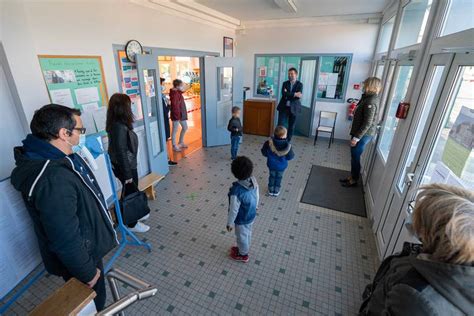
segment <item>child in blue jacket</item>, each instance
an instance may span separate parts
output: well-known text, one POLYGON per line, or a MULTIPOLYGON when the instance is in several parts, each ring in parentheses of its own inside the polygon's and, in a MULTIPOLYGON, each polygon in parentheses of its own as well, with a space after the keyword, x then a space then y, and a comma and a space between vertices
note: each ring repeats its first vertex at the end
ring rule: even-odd
POLYGON ((228 232, 232 231, 232 228, 235 224, 235 232, 237 243, 237 247, 232 247, 230 251, 230 257, 234 260, 247 263, 250 260, 248 255, 251 241, 252 227, 256 215, 256 211, 259 201, 259 189, 256 179, 252 176, 253 168, 253 164, 251 160, 244 156, 239 156, 231 163, 231 171, 238 180, 232 184, 228 195, 229 199, 229 205, 227 225, 226 227, 228 232))
POLYGON ((269 174, 268 195, 277 197, 280 193, 281 187, 281 182, 284 172, 288 166, 288 161, 294 158, 294 153, 292 149, 292 145, 287 141, 287 129, 282 126, 276 126, 274 133, 274 137, 265 142, 261 150, 262 154, 267 158, 267 165, 269 169, 269 174))

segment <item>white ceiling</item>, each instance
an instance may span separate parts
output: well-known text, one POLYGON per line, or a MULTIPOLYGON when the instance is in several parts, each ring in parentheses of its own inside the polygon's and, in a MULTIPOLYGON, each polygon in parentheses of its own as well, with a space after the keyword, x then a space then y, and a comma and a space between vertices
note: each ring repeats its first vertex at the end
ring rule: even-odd
POLYGON ((380 13, 392 0, 294 0, 297 7, 297 13, 289 13, 284 11, 275 4, 274 0, 194 0, 198 3, 243 21, 254 20, 285 19, 290 18, 330 16, 373 13, 380 13))

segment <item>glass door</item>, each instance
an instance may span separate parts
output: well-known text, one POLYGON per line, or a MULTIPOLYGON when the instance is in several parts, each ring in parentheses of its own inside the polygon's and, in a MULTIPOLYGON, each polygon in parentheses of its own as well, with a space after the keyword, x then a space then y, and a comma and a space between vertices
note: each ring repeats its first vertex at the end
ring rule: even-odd
POLYGON ((432 119, 447 76, 449 71, 449 67, 453 58, 452 54, 440 54, 432 57, 424 80, 422 90, 415 108, 411 108, 415 112, 409 126, 405 142, 400 142, 395 150, 401 151, 399 162, 393 166, 394 172, 399 177, 390 184, 390 193, 386 199, 390 203, 386 203, 380 215, 380 222, 376 230, 377 244, 381 256, 385 256, 392 253, 388 250, 393 248, 393 244, 392 236, 398 236, 394 233, 401 228, 397 224, 399 217, 402 204, 412 179, 411 166, 421 147, 424 133, 429 127, 428 122, 432 119))
POLYGON ((300 75, 300 80, 303 85, 303 94, 301 100, 301 113, 299 114, 295 124, 295 131, 300 135, 311 137, 313 118, 314 104, 314 100, 315 96, 314 93, 316 85, 316 75, 318 60, 314 57, 312 58, 301 58, 300 75))
MULTIPOLYGON (((398 125, 398 120, 395 116, 398 105, 401 101, 404 101, 413 71, 414 64, 413 60, 407 60, 398 61, 389 90, 384 116, 375 147, 373 161, 367 184, 370 200, 369 208, 373 219, 374 231, 378 224, 390 189, 391 181, 393 178, 393 165, 387 164, 398 125)), ((394 152, 393 155, 399 155, 399 152, 394 152)))
POLYGON ((167 162, 168 156, 166 146, 165 133, 163 123, 163 110, 161 104, 161 89, 159 89, 159 74, 157 62, 157 56, 151 55, 137 55, 137 70, 140 86, 140 92, 145 130, 147 143, 147 153, 151 171, 163 175, 167 174, 169 170, 167 162))
POLYGON ((205 136, 204 145, 208 147, 213 146, 226 145, 230 144, 230 136, 227 128, 228 122, 231 117, 231 110, 233 106, 239 106, 242 110, 242 115, 241 119, 243 122, 243 115, 245 115, 243 107, 243 76, 242 67, 243 63, 241 59, 237 58, 209 57, 204 57, 204 80, 205 128, 205 136))

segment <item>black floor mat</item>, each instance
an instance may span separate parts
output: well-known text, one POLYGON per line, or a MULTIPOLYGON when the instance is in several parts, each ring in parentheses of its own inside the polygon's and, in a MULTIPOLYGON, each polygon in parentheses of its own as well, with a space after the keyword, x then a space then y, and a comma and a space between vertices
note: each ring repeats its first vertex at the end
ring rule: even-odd
POLYGON ((366 217, 366 211, 362 185, 355 187, 346 188, 341 186, 339 179, 349 176, 349 172, 342 170, 313 165, 304 191, 300 202, 326 208, 363 217, 366 217))

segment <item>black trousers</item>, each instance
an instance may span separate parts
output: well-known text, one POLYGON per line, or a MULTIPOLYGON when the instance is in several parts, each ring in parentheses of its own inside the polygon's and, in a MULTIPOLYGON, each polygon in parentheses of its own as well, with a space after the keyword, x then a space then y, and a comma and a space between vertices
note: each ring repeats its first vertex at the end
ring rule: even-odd
MULTIPOLYGON (((123 187, 124 185, 125 187, 125 181, 129 179, 125 179, 124 174, 121 172, 122 171, 114 166, 113 169, 114 174, 120 181, 123 187)), ((134 183, 138 188, 138 174, 137 169, 131 169, 132 173, 133 184, 134 183)), ((136 222, 126 225, 130 228, 133 228, 138 223, 136 222)))
MULTIPOLYGON (((105 279, 103 269, 103 265, 102 260, 98 260, 100 261, 96 264, 97 267, 101 272, 100 278, 98 280, 96 284, 93 288, 97 295, 94 299, 94 302, 96 306, 97 311, 101 311, 105 308, 106 298, 106 290, 105 279)), ((66 282, 73 277, 72 275, 67 272, 66 273, 62 275, 62 277, 66 282)))
POLYGON ((288 142, 290 142, 292 138, 294 132, 296 120, 296 115, 293 114, 290 107, 286 107, 286 108, 280 111, 279 110, 278 121, 278 125, 283 126, 288 129, 287 130, 287 138, 288 142))

